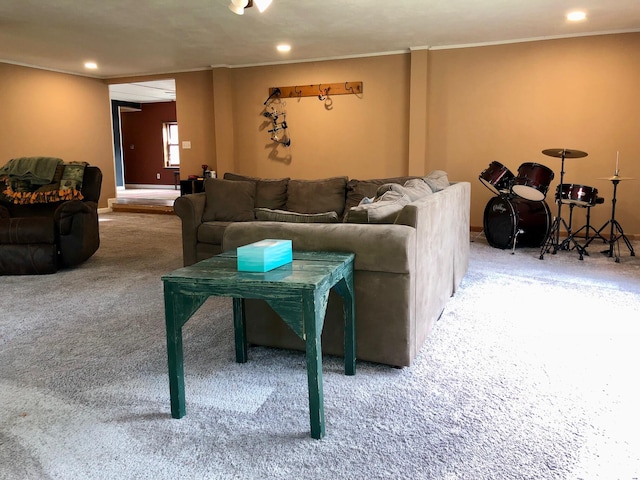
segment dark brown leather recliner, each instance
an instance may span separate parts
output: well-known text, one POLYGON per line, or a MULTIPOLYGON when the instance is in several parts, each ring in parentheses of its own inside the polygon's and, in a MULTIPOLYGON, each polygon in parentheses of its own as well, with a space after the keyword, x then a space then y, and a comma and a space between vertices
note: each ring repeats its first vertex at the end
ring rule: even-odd
POLYGON ((100 243, 97 212, 102 180, 102 174, 99 168, 94 166, 87 166, 84 171, 82 187, 83 200, 73 200, 22 205, 11 203, 0 197, 0 275, 42 274, 53 273, 62 268, 77 265, 87 260, 97 251, 100 243))

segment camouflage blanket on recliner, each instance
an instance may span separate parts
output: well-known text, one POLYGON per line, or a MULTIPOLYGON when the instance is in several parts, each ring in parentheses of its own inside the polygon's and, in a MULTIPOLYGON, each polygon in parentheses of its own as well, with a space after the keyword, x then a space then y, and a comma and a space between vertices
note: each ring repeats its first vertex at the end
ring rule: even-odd
POLYGON ((61 159, 46 157, 25 157, 18 159, 13 159, 6 165, 0 169, 0 178, 4 177, 6 187, 3 192, 6 200, 15 204, 22 204, 45 203, 76 199, 81 201, 83 197, 81 192, 84 170, 88 162, 75 162, 63 163, 61 159))

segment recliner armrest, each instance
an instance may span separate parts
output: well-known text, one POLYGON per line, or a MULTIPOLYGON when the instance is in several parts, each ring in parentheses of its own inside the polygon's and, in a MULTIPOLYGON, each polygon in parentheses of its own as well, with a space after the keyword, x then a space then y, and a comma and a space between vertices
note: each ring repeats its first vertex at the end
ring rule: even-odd
POLYGON ((57 207, 54 213, 54 217, 55 221, 58 226, 61 235, 67 235, 71 232, 74 215, 88 214, 91 215, 97 208, 93 202, 85 202, 78 200, 71 200, 63 203, 57 207))
POLYGON ((97 207, 97 203, 74 200, 62 203, 55 211, 54 218, 58 229, 60 260, 62 266, 70 266, 82 263, 96 252, 100 244, 97 207))

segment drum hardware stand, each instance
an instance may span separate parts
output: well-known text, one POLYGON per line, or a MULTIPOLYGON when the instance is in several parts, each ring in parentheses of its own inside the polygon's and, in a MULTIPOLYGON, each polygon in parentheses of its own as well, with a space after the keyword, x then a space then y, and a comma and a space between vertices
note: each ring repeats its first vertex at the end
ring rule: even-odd
POLYGON ((617 171, 615 176, 605 179, 612 181, 613 187, 612 210, 611 219, 606 222, 596 233, 596 236, 592 237, 585 245, 585 247, 597 236, 603 238, 600 234, 609 224, 611 227, 609 240, 604 241, 609 244, 609 248, 600 253, 606 254, 610 257, 613 257, 614 249, 614 244, 617 249, 617 253, 615 257, 615 262, 620 263, 620 253, 619 240, 622 239, 625 243, 630 252, 630 256, 635 256, 634 250, 628 238, 624 234, 623 230, 619 222, 615 218, 616 199, 617 191, 617 186, 622 179, 632 180, 632 178, 623 177, 619 177, 617 171))
MULTIPOLYGON (((572 220, 573 214, 573 210, 575 206, 575 204, 571 203, 569 205, 569 217, 568 226, 569 224, 568 234, 571 235, 573 225, 572 220)), ((561 198, 559 198, 557 199, 561 201, 561 198)))
MULTIPOLYGON (((598 237, 607 243, 607 241, 590 223, 590 212, 592 205, 587 205, 586 207, 587 211, 586 216, 586 224, 579 229, 573 234, 576 236, 583 230, 585 230, 584 238, 586 242, 585 247, 594 239, 598 237), (596 234, 590 237, 590 229, 596 234)), ((604 198, 600 197, 596 199, 596 204, 604 202, 604 198)))
POLYGON ((517 236, 525 232, 523 229, 517 229, 514 236, 512 250, 511 254, 514 255, 517 242, 517 236))
MULTIPOLYGON (((547 236, 542 246, 539 259, 544 259, 544 253, 549 251, 553 248, 552 254, 556 254, 560 249, 571 249, 569 244, 573 243, 574 248, 578 251, 580 260, 583 260, 583 256, 588 254, 585 248, 578 244, 571 233, 571 228, 561 216, 561 211, 562 203, 561 199, 558 195, 555 202, 558 204, 558 213, 547 236), (560 229, 561 223, 566 229, 568 234, 567 238, 560 242, 560 229)), ((547 150, 543 150, 542 154, 561 158, 560 186, 564 184, 563 180, 565 171, 564 166, 565 158, 578 158, 588 155, 584 152, 576 151, 570 151, 566 149, 551 149, 547 150)))
POLYGON ((485 236, 486 239, 486 237, 484 233, 484 229, 477 233, 471 240, 471 242, 476 242, 474 241, 483 236, 485 236))
MULTIPOLYGON (((573 203, 569 203, 569 212, 570 210, 568 226, 569 224, 568 235, 573 239, 577 246, 577 241, 575 241, 576 235, 577 237, 577 232, 573 233, 572 232, 573 225, 572 221, 573 213, 573 209, 577 205, 573 203)), ((576 246, 569 248, 568 241, 567 243, 568 237, 561 245, 562 248, 571 249, 576 248, 576 246)), ((588 256, 588 254, 585 250, 584 254, 588 256)))

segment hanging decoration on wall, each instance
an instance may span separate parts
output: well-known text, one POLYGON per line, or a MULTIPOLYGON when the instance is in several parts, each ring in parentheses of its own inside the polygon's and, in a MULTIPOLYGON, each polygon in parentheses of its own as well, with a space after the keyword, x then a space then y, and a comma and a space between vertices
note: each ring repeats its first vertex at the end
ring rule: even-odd
POLYGON ((266 107, 262 115, 271 121, 271 127, 268 132, 272 141, 288 148, 291 144, 291 140, 287 131, 288 127, 286 120, 286 110, 283 109, 286 107, 286 102, 282 102, 279 97, 281 91, 277 88, 272 91, 267 99, 264 103, 266 107))
POLYGON ((281 98, 285 98, 310 97, 308 96, 316 97, 322 102, 330 95, 338 95, 353 94, 358 95, 363 93, 363 81, 356 81, 354 82, 335 83, 323 84, 301 85, 281 87, 270 87, 269 92, 270 98, 277 96, 281 98))

